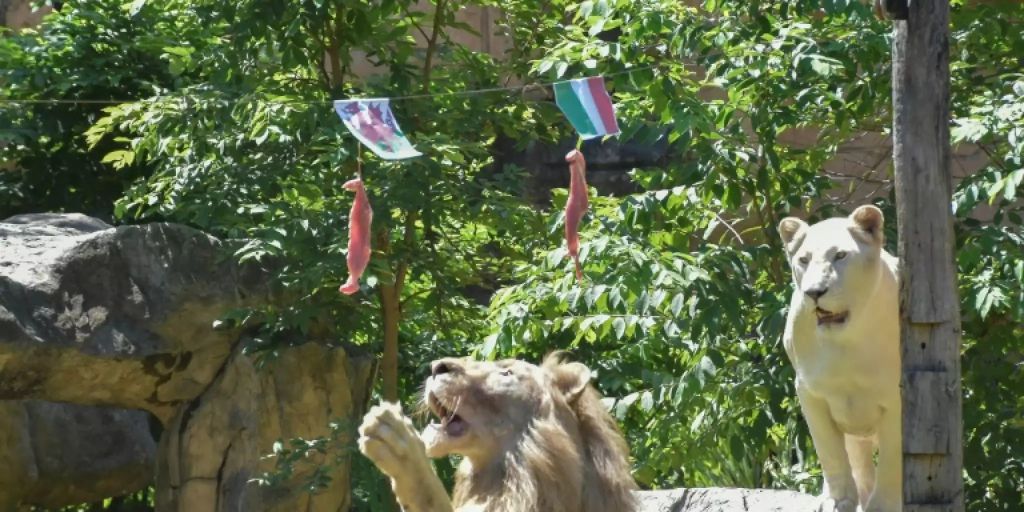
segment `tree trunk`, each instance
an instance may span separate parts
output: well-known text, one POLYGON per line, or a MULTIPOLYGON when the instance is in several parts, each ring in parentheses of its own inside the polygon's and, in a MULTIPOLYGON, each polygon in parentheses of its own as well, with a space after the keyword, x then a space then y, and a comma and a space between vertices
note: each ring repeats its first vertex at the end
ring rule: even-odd
POLYGON ((903 446, 903 480, 904 512, 964 511, 960 363, 960 324, 954 256, 954 235, 951 208, 952 179, 950 165, 949 114, 949 1, 911 0, 906 21, 894 21, 893 51, 894 158, 898 212, 901 295, 903 446))
POLYGON ((398 382, 398 337, 401 318, 400 305, 400 289, 395 285, 381 285, 380 292, 382 307, 384 330, 384 344, 381 364, 382 386, 382 396, 384 400, 397 403, 399 399, 398 382))

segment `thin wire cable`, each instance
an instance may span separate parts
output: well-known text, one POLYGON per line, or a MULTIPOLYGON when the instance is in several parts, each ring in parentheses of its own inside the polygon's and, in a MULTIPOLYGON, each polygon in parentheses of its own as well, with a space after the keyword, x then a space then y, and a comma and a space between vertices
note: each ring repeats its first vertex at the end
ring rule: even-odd
MULTIPOLYGON (((505 87, 498 87, 437 93, 427 93, 399 96, 385 97, 391 101, 400 101, 435 97, 456 96, 467 96, 509 91, 519 91, 532 88, 547 88, 566 80, 561 81, 527 84, 505 87)), ((86 99, 18 99, 0 98, 0 104, 53 104, 114 105, 139 102, 149 100, 158 100, 166 98, 176 98, 186 100, 192 95, 181 95, 179 96, 157 96, 132 100, 120 100, 110 99, 106 100, 86 99)), ((254 98, 238 99, 233 101, 254 101, 266 103, 289 104, 333 104, 335 100, 270 100, 254 98)), ((601 75, 598 75, 606 78, 641 71, 652 69, 656 66, 654 64, 601 75)), ((344 98, 350 100, 375 99, 373 98, 344 98)))
POLYGON ((362 165, 362 143, 357 138, 356 162, 357 166, 356 171, 357 176, 359 180, 363 180, 362 165))

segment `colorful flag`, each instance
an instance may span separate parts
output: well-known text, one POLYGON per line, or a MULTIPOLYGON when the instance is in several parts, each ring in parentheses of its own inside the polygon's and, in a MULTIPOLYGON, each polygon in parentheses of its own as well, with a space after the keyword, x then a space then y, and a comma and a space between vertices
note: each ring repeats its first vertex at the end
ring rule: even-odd
POLYGON ((402 132, 389 107, 389 99, 335 100, 334 105, 336 111, 352 134, 381 158, 389 160, 404 159, 423 155, 414 148, 402 132))
POLYGON ((584 140, 606 135, 614 135, 620 133, 614 114, 614 109, 609 95, 605 88, 603 77, 591 77, 555 83, 554 88, 556 103, 576 130, 584 140))

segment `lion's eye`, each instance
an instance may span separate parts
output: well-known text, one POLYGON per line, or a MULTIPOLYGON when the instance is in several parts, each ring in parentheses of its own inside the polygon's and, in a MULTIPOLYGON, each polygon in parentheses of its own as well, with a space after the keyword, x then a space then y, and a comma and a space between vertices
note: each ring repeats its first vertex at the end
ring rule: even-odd
POLYGON ((512 370, 508 369, 506 369, 500 372, 501 377, 502 376, 510 376, 513 374, 512 370))
POLYGON ((835 253, 834 258, 835 261, 841 260, 847 256, 847 252, 845 251, 839 251, 835 253))
POLYGON ((800 257, 798 261, 803 265, 807 265, 808 264, 810 259, 809 256, 805 255, 801 257, 800 257))

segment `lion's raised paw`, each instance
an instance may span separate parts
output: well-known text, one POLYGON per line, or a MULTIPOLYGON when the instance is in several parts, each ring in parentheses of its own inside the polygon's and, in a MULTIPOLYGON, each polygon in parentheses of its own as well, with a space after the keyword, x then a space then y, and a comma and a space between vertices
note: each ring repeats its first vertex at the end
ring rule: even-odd
POLYGON ((424 446, 410 420, 403 415, 399 406, 391 403, 384 403, 371 408, 365 416, 359 431, 358 445, 361 452, 374 462, 382 471, 393 478, 417 467, 420 462, 428 462, 424 446))

